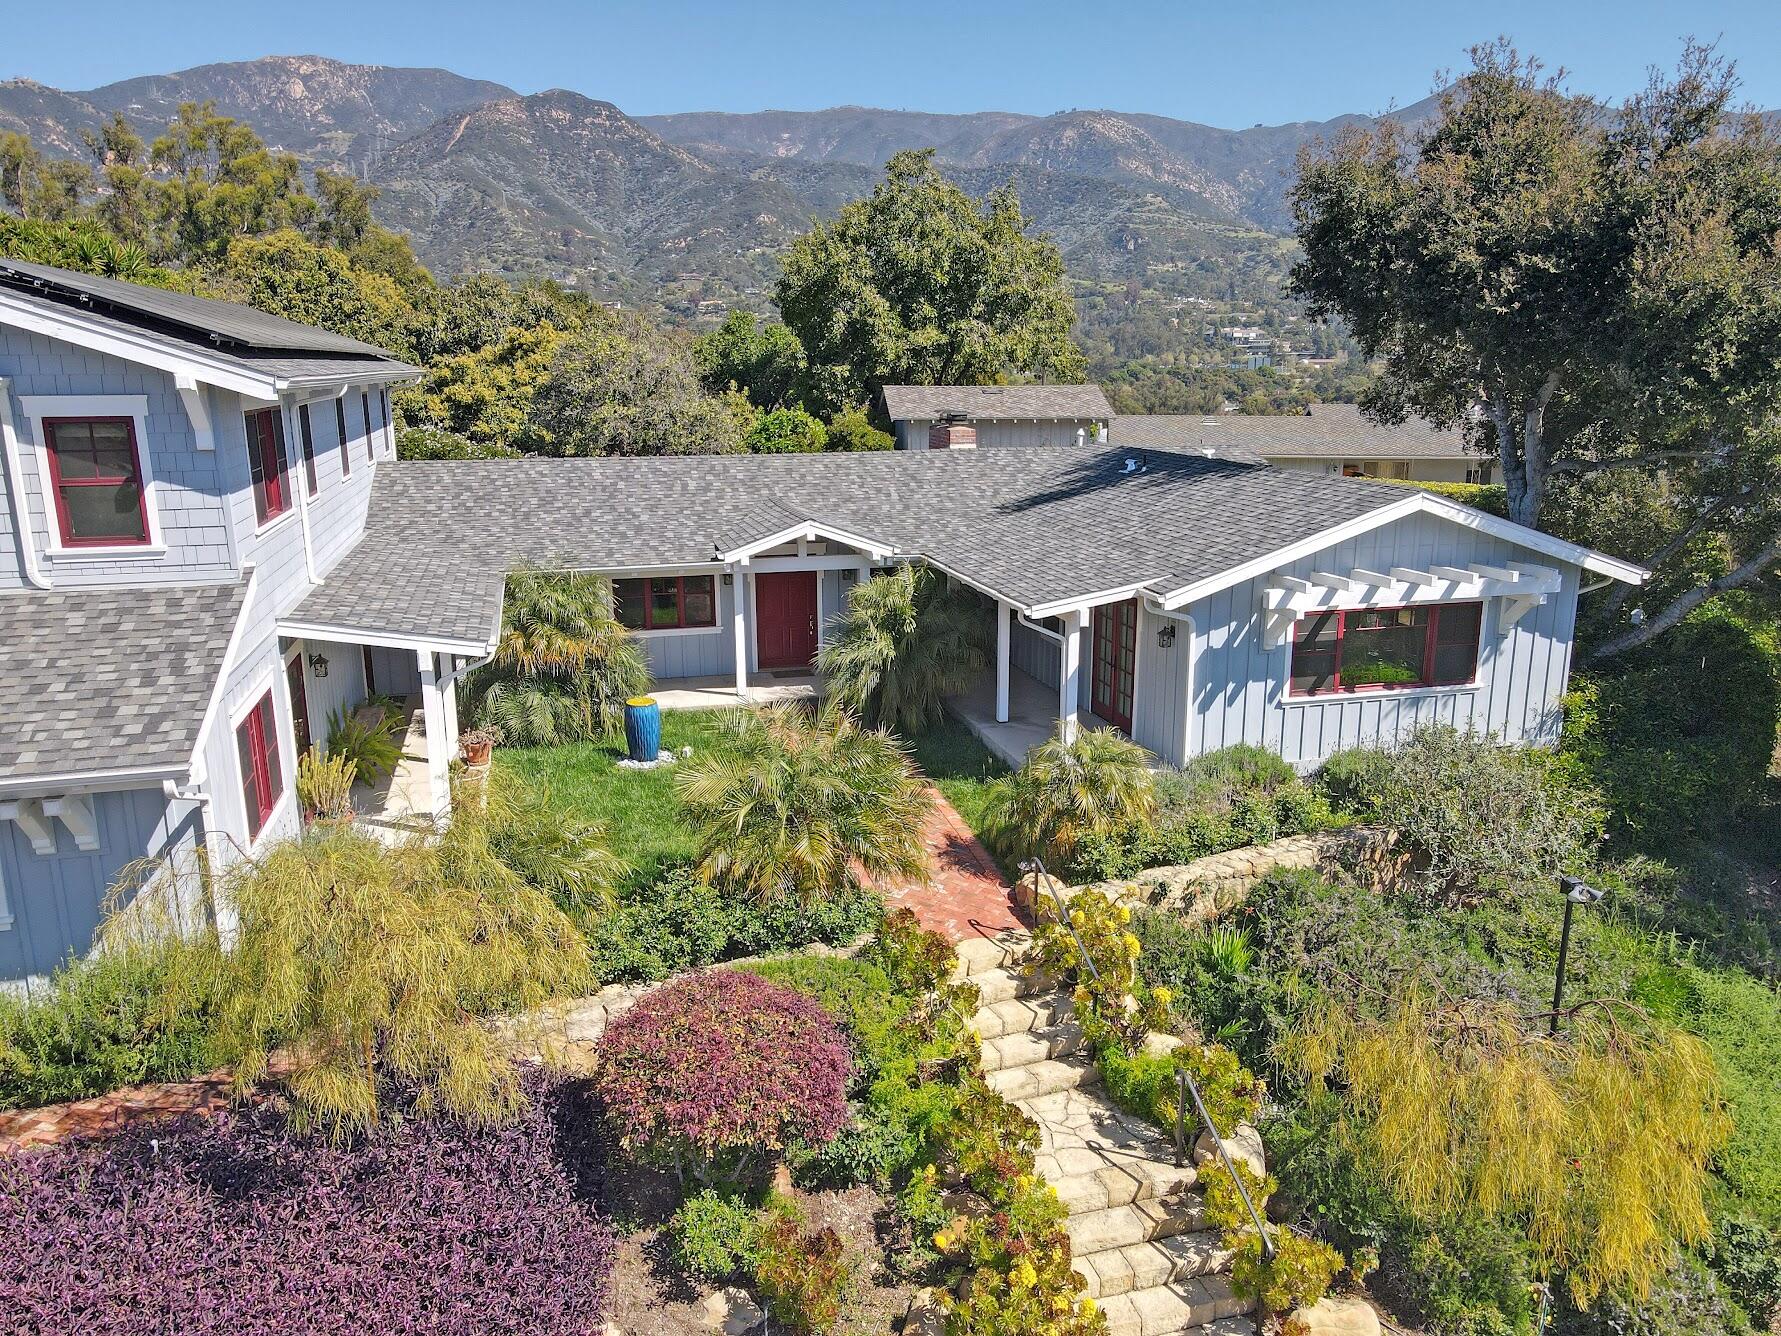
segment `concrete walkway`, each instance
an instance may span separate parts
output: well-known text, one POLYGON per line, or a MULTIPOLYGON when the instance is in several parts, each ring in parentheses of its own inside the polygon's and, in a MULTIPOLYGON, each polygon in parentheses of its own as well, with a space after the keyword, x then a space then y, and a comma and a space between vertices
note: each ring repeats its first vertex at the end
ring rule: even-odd
POLYGON ((929 878, 884 886, 889 907, 910 909, 924 927, 942 934, 955 943, 974 937, 993 937, 1003 932, 1030 926, 1014 905, 1012 893, 990 854, 962 818, 936 787, 930 789, 935 803, 922 833, 930 858, 929 878))

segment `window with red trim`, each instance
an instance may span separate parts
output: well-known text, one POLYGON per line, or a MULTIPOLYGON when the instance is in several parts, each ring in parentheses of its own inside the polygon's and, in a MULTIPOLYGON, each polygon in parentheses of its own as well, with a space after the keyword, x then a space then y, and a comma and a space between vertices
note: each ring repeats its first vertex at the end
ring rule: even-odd
POLYGON ((318 482, 313 433, 309 405, 305 404, 299 407, 300 441, 308 495, 313 498, 318 493, 318 482))
POLYGON ((147 545, 150 536, 143 474, 131 417, 86 419, 45 419, 43 423, 50 476, 61 540, 66 547, 147 545))
POLYGON ((351 472, 351 461, 344 404, 344 396, 335 400, 337 431, 340 447, 342 477, 349 477, 351 472))
POLYGON ((374 462, 375 458, 371 420, 370 401, 368 392, 361 392, 361 404, 365 435, 365 443, 368 461, 374 462))
POLYGON ((237 740, 244 801, 250 837, 257 837, 270 817, 282 792, 282 779, 272 694, 269 689, 237 727, 237 740))
POLYGON ((1355 609, 1308 614, 1297 621, 1293 643, 1290 686, 1293 696, 1469 684, 1476 678, 1482 604, 1474 603, 1355 609))
POLYGON ((290 504, 287 455, 281 411, 275 408, 249 411, 245 416, 248 450, 257 518, 261 526, 287 510, 290 504))
POLYGON ((622 625, 634 630, 652 630, 716 626, 715 577, 707 575, 622 579, 613 581, 617 616, 622 625))

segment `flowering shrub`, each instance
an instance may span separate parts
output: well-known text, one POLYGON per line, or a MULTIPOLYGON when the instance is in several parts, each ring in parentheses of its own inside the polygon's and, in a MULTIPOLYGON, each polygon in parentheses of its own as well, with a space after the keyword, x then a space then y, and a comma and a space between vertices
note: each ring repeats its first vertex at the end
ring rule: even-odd
POLYGON ((472 1129, 444 1119, 413 1121, 344 1147, 295 1133, 267 1112, 135 1127, 107 1141, 72 1142, 30 1154, 0 1156, 0 1230, 12 1260, 0 1269, 0 1326, 10 1331, 79 1332, 86 1336, 271 1336, 318 1336, 375 1331, 382 1336, 459 1336, 487 1332, 577 1336, 601 1326, 615 1254, 612 1232, 582 1198, 581 1186, 599 1176, 592 1144, 572 1133, 591 1122, 579 1090, 536 1088, 524 1117, 506 1126, 472 1129))
POLYGON ((846 1091, 852 1068, 847 1043, 833 1018, 815 999, 746 971, 718 969, 691 975, 646 996, 609 1027, 599 1047, 596 1086, 625 1146, 706 1179, 714 1168, 740 1172, 752 1152, 781 1150, 794 1141, 817 1145, 832 1139, 848 1121, 846 1091))
POLYGON ((1168 1029, 1171 994, 1147 988, 1138 975, 1137 962, 1142 950, 1139 940, 1129 929, 1131 911, 1097 890, 1081 889, 1067 903, 1068 921, 1059 918, 1056 904, 1049 896, 1039 899, 1039 925, 1035 933, 1031 962, 1044 973, 1076 979, 1075 1008, 1086 1039, 1096 1048, 1114 1042, 1129 1053, 1136 1053, 1150 1031, 1168 1029), (1082 965, 1083 951, 1095 967, 1091 972, 1082 965), (1136 1009, 1128 1007, 1128 998, 1137 1000, 1136 1009))
POLYGON ((778 1196, 770 1201, 758 1237, 755 1278, 771 1315, 797 1336, 817 1336, 830 1331, 840 1318, 854 1280, 855 1263, 834 1228, 808 1232, 795 1202, 778 1196))

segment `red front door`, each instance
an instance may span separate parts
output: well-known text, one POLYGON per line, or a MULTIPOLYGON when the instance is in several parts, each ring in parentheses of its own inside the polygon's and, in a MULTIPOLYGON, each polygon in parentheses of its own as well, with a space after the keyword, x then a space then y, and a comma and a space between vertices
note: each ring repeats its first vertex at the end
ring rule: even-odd
POLYGON ((754 578, 756 606, 758 666, 763 670, 810 667, 817 650, 817 572, 776 572, 757 574, 754 578))
POLYGON ((1138 606, 1134 599, 1119 603, 1099 605, 1093 612, 1091 707, 1094 713, 1129 734, 1132 727, 1133 692, 1138 606))

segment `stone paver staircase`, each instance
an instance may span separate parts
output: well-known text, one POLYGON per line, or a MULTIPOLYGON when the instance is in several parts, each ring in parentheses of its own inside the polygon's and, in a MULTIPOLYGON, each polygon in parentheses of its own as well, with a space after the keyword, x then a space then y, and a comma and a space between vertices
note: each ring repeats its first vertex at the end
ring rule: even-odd
POLYGON ((1256 1336, 1246 1303, 1233 1295, 1227 1277, 1230 1258, 1217 1233, 1204 1227, 1194 1167, 1175 1168, 1171 1143, 1152 1126, 1122 1111, 1101 1091, 1099 1070, 1083 1048, 1069 993, 1022 970, 1031 934, 1013 932, 960 943, 958 973, 980 988, 981 1005, 974 1019, 989 1085, 1036 1120, 1043 1137, 1036 1165, 1066 1204, 1074 1266, 1108 1319, 1111 1336, 1256 1336))

